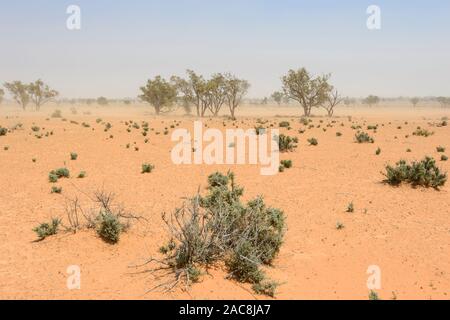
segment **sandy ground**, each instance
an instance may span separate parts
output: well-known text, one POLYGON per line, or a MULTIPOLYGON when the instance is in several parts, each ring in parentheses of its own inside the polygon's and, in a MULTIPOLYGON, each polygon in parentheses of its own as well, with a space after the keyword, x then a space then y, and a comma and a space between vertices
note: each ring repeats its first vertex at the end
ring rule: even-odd
MULTIPOLYGON (((450 111, 438 108, 396 108, 392 107, 340 109, 334 119, 313 117, 313 123, 322 127, 309 129, 300 135, 299 108, 248 107, 240 111, 238 125, 247 128, 253 127, 258 116, 276 122, 289 120, 293 129, 281 131, 299 138, 299 146, 294 152, 281 154, 281 158, 293 160, 293 168, 274 176, 261 176, 256 165, 216 166, 171 164, 170 151, 174 143, 162 131, 176 120, 181 122, 180 127, 192 130, 193 119, 181 116, 155 117, 145 108, 107 108, 83 107, 91 113, 72 115, 67 107, 62 109, 67 121, 48 117, 56 106, 50 106, 40 112, 22 112, 17 107, 0 110, 0 126, 11 127, 22 122, 22 128, 0 138, 0 180, 2 184, 0 195, 0 299, 53 299, 266 299, 252 293, 250 286, 225 279, 226 273, 218 268, 203 276, 200 284, 193 285, 188 292, 179 289, 170 293, 146 292, 158 282, 148 274, 136 274, 137 269, 129 267, 143 262, 151 256, 158 256, 157 250, 168 238, 160 213, 172 211, 182 203, 182 198, 195 194, 199 186, 203 189, 208 175, 215 171, 233 170, 248 199, 261 194, 269 205, 283 209, 287 217, 288 230, 279 256, 267 273, 281 284, 276 295, 280 299, 368 299, 367 270, 371 264, 381 267, 381 289, 377 291, 381 299, 448 299, 450 295, 450 182, 439 191, 403 185, 396 188, 381 183, 384 165, 402 159, 413 160, 428 155, 441 158, 435 147, 443 145, 450 156, 450 127, 436 127, 428 125, 450 115, 450 111), (135 222, 117 245, 106 244, 91 230, 73 233, 61 233, 37 243, 32 227, 53 217, 65 218, 65 198, 80 197, 83 205, 90 205, 85 195, 102 188, 116 194, 117 199, 130 211, 147 219, 135 222), (379 124, 374 144, 356 144, 348 115, 352 115, 352 121, 363 126, 379 124), (49 171, 66 165, 74 177, 57 182, 63 189, 62 195, 50 194, 49 171), (81 290, 68 290, 66 284, 70 264, 81 267, 81 290), (140 129, 127 132, 123 121, 149 121, 151 129, 146 145, 140 129), (411 135, 418 125, 436 133, 428 138, 411 135), (43 133, 53 131, 53 135, 38 140, 30 128, 38 125, 43 133), (141 175, 141 165, 145 162, 155 163, 156 169, 150 174, 141 175), (103 125, 95 123, 98 117, 112 124, 112 129, 106 133, 103 125), (317 137, 319 146, 308 146, 307 138, 317 137), (345 213, 348 203, 354 201, 355 213, 345 213), (86 179, 75 179, 76 174, 82 170, 87 172, 86 179), (78 160, 70 161, 69 152, 78 152, 78 160), (335 228, 339 220, 345 226, 341 231, 335 228), (81 127, 82 122, 90 123, 90 128, 81 127), (381 147, 381 155, 375 155, 376 148, 381 147), (331 123, 326 132, 321 129, 331 123), (139 151, 133 149, 135 141, 139 151)), ((223 130, 222 119, 204 120, 210 126, 223 130)), ((444 171, 450 171, 450 162, 437 162, 444 171)))

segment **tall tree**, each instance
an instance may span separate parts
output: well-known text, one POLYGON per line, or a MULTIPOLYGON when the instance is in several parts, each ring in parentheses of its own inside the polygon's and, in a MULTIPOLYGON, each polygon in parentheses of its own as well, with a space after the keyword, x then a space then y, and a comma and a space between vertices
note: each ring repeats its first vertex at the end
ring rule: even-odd
POLYGON ((177 97, 177 90, 175 86, 169 82, 168 82, 160 76, 156 76, 153 80, 148 80, 146 86, 140 88, 143 94, 139 96, 140 99, 151 104, 154 108, 157 115, 164 113, 170 112, 172 110, 171 108, 177 97))
POLYGON ((328 93, 327 97, 327 101, 321 106, 327 111, 328 116, 331 117, 333 116, 335 107, 343 101, 341 100, 343 100, 338 91, 339 90, 333 89, 328 93))
POLYGON ((102 96, 98 98, 97 97, 96 103, 97 101, 97 104, 102 106, 107 105, 108 105, 109 102, 107 98, 102 96))
POLYGON ((206 86, 206 90, 205 94, 209 99, 208 104, 208 108, 214 116, 218 115, 222 106, 225 102, 226 98, 226 90, 227 90, 225 77, 219 73, 213 75, 211 79, 207 81, 206 86))
POLYGON ((279 105, 281 105, 284 96, 282 92, 276 91, 271 95, 271 98, 279 105))
POLYGON ((305 68, 302 68, 296 71, 292 69, 288 71, 288 74, 282 77, 283 91, 286 96, 294 100, 298 101, 303 108, 304 112, 304 116, 310 116, 312 108, 321 106, 327 99, 328 92, 330 91, 331 87, 328 83, 330 75, 324 75, 313 78, 305 68))
POLYGON ((240 105, 250 86, 249 82, 245 80, 239 79, 233 75, 229 74, 225 74, 226 84, 226 100, 229 108, 230 114, 232 119, 235 119, 235 112, 239 105, 240 105))
POLYGON ((28 86, 20 81, 16 81, 9 83, 5 83, 4 86, 10 93, 14 100, 22 106, 23 110, 25 110, 27 105, 30 101, 30 97, 28 91, 28 86))
POLYGON ((365 104, 369 105, 369 107, 371 107, 379 103, 380 99, 378 96, 370 95, 369 96, 364 99, 363 99, 362 103, 365 104))
POLYGON ((28 95, 29 93, 30 98, 33 102, 35 104, 36 110, 40 110, 40 107, 54 98, 59 94, 57 91, 52 89, 41 80, 40 79, 30 84, 27 87, 28 95))
POLYGON ((419 98, 415 97, 413 98, 411 98, 410 101, 413 105, 413 107, 416 107, 420 100, 419 98))

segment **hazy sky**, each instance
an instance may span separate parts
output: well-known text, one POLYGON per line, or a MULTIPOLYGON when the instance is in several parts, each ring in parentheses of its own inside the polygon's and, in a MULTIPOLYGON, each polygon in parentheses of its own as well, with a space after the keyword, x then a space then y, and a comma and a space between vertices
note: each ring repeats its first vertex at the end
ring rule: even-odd
POLYGON ((252 86, 249 96, 254 97, 265 96, 280 88, 280 77, 290 68, 305 67, 313 73, 332 73, 332 81, 344 95, 359 96, 374 94, 385 96, 405 96, 450 95, 450 1, 446 0, 387 0, 383 1, 347 0, 334 1, 314 0, 307 1, 295 0, 140 0, 82 0, 76 1, 52 0, 0 0, 0 82, 15 80, 29 81, 41 78, 67 97, 135 97, 146 80, 159 74, 167 77, 173 74, 184 75, 187 68, 208 75, 214 72, 231 72, 250 81, 252 86), (66 9, 71 3, 81 7, 81 31, 69 31, 66 27, 66 9), (375 4, 381 7, 381 30, 367 30, 367 6, 375 4))

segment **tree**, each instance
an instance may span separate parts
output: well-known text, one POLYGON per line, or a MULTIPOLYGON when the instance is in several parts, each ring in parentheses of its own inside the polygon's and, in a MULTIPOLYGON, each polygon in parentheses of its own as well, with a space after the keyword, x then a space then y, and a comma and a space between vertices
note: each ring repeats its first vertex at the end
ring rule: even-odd
POLYGON ((440 103, 442 107, 445 107, 450 105, 450 97, 446 97, 440 96, 442 97, 438 97, 437 96, 436 101, 440 103))
POLYGON ((225 78, 222 74, 218 73, 213 75, 211 79, 206 82, 205 93, 208 99, 207 103, 208 109, 212 112, 213 116, 217 116, 222 106, 225 102, 226 98, 226 82, 225 78))
POLYGON ((410 98, 410 102, 414 105, 412 106, 416 107, 420 100, 419 98, 415 97, 411 99, 410 98))
POLYGON ((334 112, 334 108, 339 104, 341 103, 343 99, 341 97, 336 89, 334 89, 329 92, 327 96, 327 100, 322 106, 327 112, 329 117, 332 117, 334 112))
POLYGON ((3 100, 5 92, 4 90, 0 88, 0 105, 3 101, 3 100))
POLYGON ((248 91, 250 84, 245 80, 239 79, 233 75, 229 74, 225 74, 226 84, 226 99, 230 112, 231 118, 235 120, 235 111, 242 101, 243 97, 245 96, 248 91))
POLYGON ((279 106, 282 103, 283 99, 284 96, 282 92, 277 91, 275 92, 271 95, 271 97, 279 106))
POLYGON ((355 102, 355 99, 347 97, 343 100, 343 103, 347 106, 355 104, 356 100, 355 102))
POLYGON ((25 110, 27 105, 30 101, 30 97, 28 91, 28 86, 20 81, 16 81, 9 83, 5 83, 4 86, 10 93, 14 100, 22 106, 23 110, 25 110))
POLYGON ((286 96, 300 103, 303 108, 305 116, 310 116, 312 108, 321 106, 327 99, 328 92, 330 91, 330 86, 328 83, 329 75, 324 75, 313 78, 304 67, 296 71, 292 70, 289 70, 287 75, 282 77, 283 91, 286 96))
POLYGON ((143 94, 139 96, 140 99, 151 104, 154 108, 157 115, 171 111, 171 107, 176 100, 177 96, 177 91, 176 86, 167 81, 160 76, 156 76, 153 80, 148 80, 146 86, 140 88, 143 94))
POLYGON ((369 107, 370 107, 379 103, 380 99, 378 96, 370 95, 369 96, 364 99, 363 99, 362 103, 365 104, 369 105, 369 107))
POLYGON ((43 81, 39 79, 33 83, 31 83, 27 86, 27 90, 31 100, 32 100, 35 105, 36 109, 36 110, 40 110, 40 107, 54 98, 59 94, 56 90, 50 89, 48 85, 46 85, 43 81))
POLYGON ((102 97, 97 98, 97 103, 98 105, 102 105, 103 106, 108 104, 108 100, 107 98, 102 96, 102 97))

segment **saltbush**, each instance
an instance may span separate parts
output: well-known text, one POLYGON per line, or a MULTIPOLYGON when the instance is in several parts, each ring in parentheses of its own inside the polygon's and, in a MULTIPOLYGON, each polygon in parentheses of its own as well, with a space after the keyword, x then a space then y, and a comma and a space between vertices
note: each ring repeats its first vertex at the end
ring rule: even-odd
POLYGON ((392 185, 398 185, 404 182, 409 183, 414 186, 420 186, 437 188, 444 185, 447 179, 447 174, 441 172, 439 168, 435 164, 435 160, 429 156, 420 161, 414 161, 409 165, 404 159, 397 162, 395 166, 387 165, 385 169, 386 173, 383 173, 386 178, 385 182, 386 182, 392 185))

